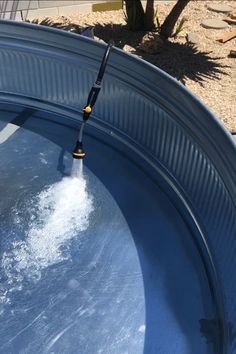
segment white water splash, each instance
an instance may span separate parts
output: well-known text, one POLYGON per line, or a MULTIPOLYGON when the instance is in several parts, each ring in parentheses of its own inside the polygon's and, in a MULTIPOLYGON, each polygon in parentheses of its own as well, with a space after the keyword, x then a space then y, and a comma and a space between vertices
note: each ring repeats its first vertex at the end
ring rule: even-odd
MULTIPOLYGON (((20 290, 24 279, 37 281, 41 276, 41 272, 44 268, 62 261, 70 257, 70 252, 69 247, 73 238, 88 228, 90 215, 93 210, 92 197, 88 194, 85 180, 82 176, 82 166, 79 171, 74 165, 73 174, 79 176, 63 178, 63 180, 48 187, 40 193, 30 202, 22 214, 21 222, 25 222, 24 215, 31 214, 31 220, 28 230, 25 234, 25 239, 21 241, 14 241, 10 250, 4 252, 2 260, 2 268, 4 277, 6 278, 9 289, 2 289, 8 292, 16 289, 20 290)), ((19 223, 19 215, 16 215, 16 223, 19 223)))

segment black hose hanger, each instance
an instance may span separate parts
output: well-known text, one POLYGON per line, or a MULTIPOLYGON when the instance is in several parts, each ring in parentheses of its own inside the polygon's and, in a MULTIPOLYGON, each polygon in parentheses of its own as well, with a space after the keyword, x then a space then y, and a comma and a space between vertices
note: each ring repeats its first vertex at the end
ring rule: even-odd
POLYGON ((76 145, 72 154, 73 158, 79 159, 83 159, 85 157, 85 153, 83 149, 83 143, 82 145, 84 127, 92 112, 94 106, 98 97, 99 93, 101 89, 101 85, 110 53, 110 51, 113 45, 113 41, 110 41, 107 46, 102 60, 97 78, 90 91, 88 97, 87 102, 83 109, 83 121, 81 125, 76 145))

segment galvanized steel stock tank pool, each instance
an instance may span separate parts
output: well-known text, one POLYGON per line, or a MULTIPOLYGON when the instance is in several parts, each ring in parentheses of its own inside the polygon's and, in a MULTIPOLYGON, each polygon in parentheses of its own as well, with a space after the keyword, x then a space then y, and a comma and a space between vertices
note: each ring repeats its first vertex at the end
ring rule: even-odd
POLYGON ((235 158, 235 145, 230 136, 210 111, 179 83, 160 70, 145 62, 114 48, 111 53, 100 95, 85 129, 84 140, 87 154, 84 160, 83 175, 71 178, 72 160, 71 154, 81 122, 81 111, 98 70, 105 46, 92 40, 77 35, 33 25, 1 20, 0 27, 0 190, 1 230, 0 317, 0 353, 61 353, 174 354, 235 353, 236 290, 235 225, 236 217, 235 158))

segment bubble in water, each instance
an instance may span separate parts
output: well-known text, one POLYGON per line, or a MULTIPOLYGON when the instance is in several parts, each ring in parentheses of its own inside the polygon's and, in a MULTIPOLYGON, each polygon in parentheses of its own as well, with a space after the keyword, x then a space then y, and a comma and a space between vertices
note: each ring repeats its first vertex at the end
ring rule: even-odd
MULTIPOLYGON (((23 212, 23 216, 30 212, 30 222, 28 230, 25 234, 25 239, 20 241, 14 241, 10 250, 4 252, 2 260, 3 275, 7 280, 8 285, 13 289, 20 289, 24 279, 37 281, 41 276, 41 272, 44 268, 69 258, 70 254, 69 249, 70 241, 81 232, 87 229, 89 225, 89 218, 93 208, 92 197, 88 194, 86 186, 86 181, 80 173, 80 177, 69 177, 65 178, 61 181, 50 186, 37 195, 28 205, 23 212)), ((19 215, 17 215, 17 222, 19 222, 19 215)))
POLYGON ((69 288, 73 290, 77 289, 79 286, 79 282, 75 279, 70 279, 68 282, 68 288, 69 288))
POLYGON ((138 330, 138 332, 143 333, 145 332, 146 328, 146 326, 145 325, 141 325, 138 330))

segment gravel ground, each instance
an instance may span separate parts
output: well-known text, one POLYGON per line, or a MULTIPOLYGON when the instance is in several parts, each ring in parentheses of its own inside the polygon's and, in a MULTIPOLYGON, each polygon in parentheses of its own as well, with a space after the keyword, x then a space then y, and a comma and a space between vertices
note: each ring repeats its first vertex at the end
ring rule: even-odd
MULTIPOLYGON (((193 0, 188 4, 181 17, 185 16, 188 20, 185 25, 185 28, 176 39, 172 39, 163 46, 159 53, 154 54, 144 53, 137 48, 142 41, 146 33, 142 32, 129 32, 125 26, 123 11, 98 12, 86 14, 74 14, 70 16, 71 21, 82 26, 89 25, 94 25, 94 35, 104 40, 114 39, 116 46, 137 55, 159 67, 180 81, 205 103, 223 122, 226 127, 231 131, 236 131, 236 58, 229 58, 228 55, 231 49, 236 46, 236 38, 224 44, 218 42, 216 38, 224 32, 231 29, 221 30, 206 29, 201 26, 201 22, 205 19, 212 18, 225 19, 225 14, 213 12, 207 9, 207 5, 220 3, 230 5, 236 13, 236 2, 232 1, 215 1, 193 0), (193 33, 197 35, 199 39, 198 43, 194 47, 186 44, 186 33, 193 33)), ((157 11, 158 17, 161 23, 173 5, 173 3, 167 1, 158 3, 157 11)))

